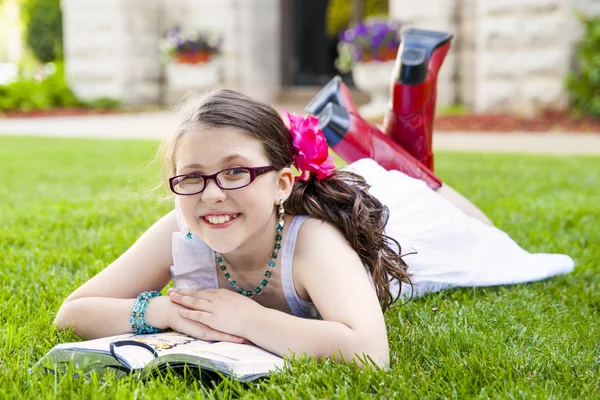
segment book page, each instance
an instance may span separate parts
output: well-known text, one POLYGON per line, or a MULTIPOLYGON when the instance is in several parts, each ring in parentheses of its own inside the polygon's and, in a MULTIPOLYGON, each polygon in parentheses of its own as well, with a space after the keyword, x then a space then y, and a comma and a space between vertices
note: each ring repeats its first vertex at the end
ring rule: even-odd
POLYGON ((215 342, 206 347, 202 348, 202 354, 206 354, 208 353, 228 358, 233 361, 267 362, 277 362, 283 359, 280 357, 254 345, 246 344, 239 344, 228 342, 215 342))
POLYGON ((130 338, 136 335, 130 334, 121 335, 108 337, 84 341, 78 342, 58 344, 53 348, 59 350, 63 349, 74 350, 95 350, 104 353, 110 353, 109 347, 111 342, 119 340, 125 340, 130 338))
POLYGON ((283 367, 283 359, 278 356, 251 344, 239 344, 227 342, 207 342, 174 332, 142 335, 128 334, 74 343, 59 344, 52 350, 59 353, 67 351, 75 354, 88 352, 105 354, 111 356, 111 343, 116 357, 119 362, 131 369, 141 369, 150 364, 158 365, 162 362, 189 362, 202 365, 214 365, 224 372, 228 371, 240 376, 264 375, 278 367, 283 367))
POLYGON ((166 333, 139 335, 129 335, 122 339, 118 340, 113 339, 110 343, 114 344, 115 354, 127 361, 131 369, 143 368, 147 364, 156 358, 164 355, 178 353, 189 354, 193 354, 210 345, 210 343, 181 334, 173 332, 166 333), (153 348, 155 353, 151 352, 153 348))

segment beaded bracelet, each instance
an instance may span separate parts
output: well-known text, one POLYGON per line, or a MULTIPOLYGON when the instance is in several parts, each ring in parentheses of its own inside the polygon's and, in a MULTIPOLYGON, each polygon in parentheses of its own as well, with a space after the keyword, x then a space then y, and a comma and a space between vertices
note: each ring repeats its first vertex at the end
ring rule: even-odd
POLYGON ((146 309, 148 304, 151 299, 162 295, 157 291, 148 292, 147 290, 139 294, 136 300, 134 300, 131 310, 131 317, 129 321, 134 332, 139 335, 142 334, 154 334, 164 332, 164 329, 160 329, 148 324, 144 318, 146 309))

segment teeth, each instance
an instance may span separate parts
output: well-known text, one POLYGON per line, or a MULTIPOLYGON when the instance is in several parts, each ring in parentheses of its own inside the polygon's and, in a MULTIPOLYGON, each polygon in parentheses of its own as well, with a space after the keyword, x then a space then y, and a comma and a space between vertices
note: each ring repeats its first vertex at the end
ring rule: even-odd
POLYGON ((223 215, 219 216, 208 216, 204 218, 209 221, 212 224, 222 224, 229 221, 234 218, 228 215, 223 215))

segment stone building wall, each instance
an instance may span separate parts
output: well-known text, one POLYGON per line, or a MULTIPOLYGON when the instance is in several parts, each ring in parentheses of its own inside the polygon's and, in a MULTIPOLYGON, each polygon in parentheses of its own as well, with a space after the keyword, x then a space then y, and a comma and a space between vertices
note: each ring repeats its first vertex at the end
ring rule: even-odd
POLYGON ((569 32, 570 21, 572 13, 569 0, 480 0, 477 9, 478 28, 476 47, 477 51, 475 76, 476 84, 475 111, 506 111, 527 115, 531 115, 541 108, 563 108, 569 103, 564 87, 564 78, 569 70, 572 39, 569 32))
POLYGON ((158 35, 155 24, 159 16, 158 3, 140 0, 133 0, 126 2, 118 0, 104 0, 100 2, 89 0, 62 0, 65 57, 67 78, 76 93, 83 98, 110 97, 120 99, 126 104, 156 104, 160 98, 160 74, 159 55, 156 46, 158 35))
POLYGON ((62 0, 67 78, 77 94, 86 99, 105 96, 121 99, 126 105, 160 104, 165 94, 164 69, 158 46, 164 32, 178 23, 183 27, 214 30, 224 35, 223 55, 219 61, 223 86, 240 90, 262 100, 271 102, 279 89, 280 77, 280 0, 130 0, 126 2, 119 0, 62 0))
POLYGON ((581 28, 575 16, 576 11, 591 15, 600 15, 600 0, 478 0, 477 13, 478 38, 477 47, 476 100, 474 104, 474 110, 479 112, 506 111, 527 116, 532 115, 544 108, 563 109, 568 106, 568 96, 564 84, 564 78, 573 67, 575 45, 581 36, 581 28))
MULTIPOLYGON (((223 55, 220 61, 223 85, 271 103, 281 88, 281 0, 62 0, 67 78, 77 94, 84 98, 107 96, 120 99, 127 105, 160 104, 165 94, 164 67, 161 63, 158 42, 165 31, 176 24, 192 28, 204 28, 219 31, 225 36, 223 55)), ((572 68, 574 45, 582 33, 575 17, 576 9, 592 16, 600 13, 600 0, 420 0, 390 0, 390 16, 404 22, 405 27, 411 26, 452 31, 455 35, 451 49, 443 65, 438 82, 438 104, 443 105, 461 103, 478 112, 496 112, 507 111, 529 115, 542 108, 567 106, 568 100, 563 84, 566 73, 572 68)))

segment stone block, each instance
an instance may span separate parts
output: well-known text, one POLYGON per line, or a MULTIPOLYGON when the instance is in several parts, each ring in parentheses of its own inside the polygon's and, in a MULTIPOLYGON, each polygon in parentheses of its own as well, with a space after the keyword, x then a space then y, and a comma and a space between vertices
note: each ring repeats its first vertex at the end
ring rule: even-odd
POLYGON ((124 54, 127 44, 123 39, 123 33, 115 30, 106 32, 103 34, 92 33, 88 34, 70 34, 65 42, 65 52, 67 57, 86 58, 96 58, 113 57, 118 54, 124 54))
POLYGON ((562 77, 557 77, 553 78, 547 77, 536 78, 532 77, 522 81, 520 85, 522 96, 522 98, 528 102, 537 110, 545 108, 561 108, 565 106, 567 98, 567 94, 564 88, 564 85, 562 77))
POLYGON ((127 105, 134 106, 138 106, 150 104, 158 104, 160 100, 161 94, 160 86, 153 82, 138 82, 133 89, 125 90, 122 98, 122 102, 127 105))
POLYGON ((441 106, 448 106, 456 103, 456 88, 454 82, 448 82, 438 81, 437 90, 437 96, 436 105, 441 106))
POLYGON ((474 49, 476 45, 478 33, 477 28, 477 24, 475 20, 464 20, 455 29, 455 35, 452 47, 459 50, 466 49, 474 49))
POLYGON ((462 104, 470 109, 474 109, 475 99, 475 92, 476 86, 474 81, 462 81, 456 85, 456 103, 462 104))
POLYGON ((479 0, 457 0, 455 7, 458 7, 456 12, 457 16, 462 23, 466 21, 475 20, 477 17, 477 9, 479 0))
POLYGON ((457 33, 457 28, 454 24, 454 20, 435 18, 430 18, 428 19, 422 19, 411 21, 403 21, 402 29, 413 28, 434 30, 437 31, 447 31, 453 33, 457 33))
POLYGON ((511 104, 517 92, 518 94, 518 82, 515 80, 508 80, 478 80, 475 92, 475 98, 474 111, 478 113, 494 112, 502 112, 511 111, 511 104))
POLYGON ((444 21, 446 24, 454 19, 456 8, 456 0, 421 0, 417 2, 410 0, 389 0, 389 13, 392 18, 397 19, 404 22, 411 23, 427 20, 435 20, 444 21))
POLYGON ((162 35, 168 30, 172 28, 177 25, 182 25, 187 21, 187 17, 189 14, 188 6, 186 2, 180 2, 177 7, 163 7, 161 18, 160 18, 158 23, 159 33, 162 35))
POLYGON ((280 27, 280 2, 276 0, 253 0, 241 2, 237 11, 239 18, 239 28, 236 39, 238 46, 238 57, 239 57, 236 86, 249 94, 257 96, 260 100, 271 102, 279 88, 281 80, 280 57, 281 38, 279 33, 280 27))
POLYGON ((546 13, 548 14, 539 15, 539 13, 531 13, 527 14, 523 17, 524 21, 520 29, 521 39, 521 45, 526 47, 537 48, 540 46, 561 46, 568 42, 569 36, 564 33, 568 32, 569 16, 559 12, 546 13))
POLYGON ((154 60, 158 61, 160 57, 160 51, 158 43, 159 42, 159 38, 153 35, 144 37, 139 37, 130 33, 131 37, 137 38, 122 43, 123 47, 123 54, 129 59, 137 59, 142 58, 148 60, 154 60))
POLYGON ((568 54, 562 49, 542 49, 538 50, 532 49, 531 51, 523 50, 519 50, 512 52, 506 51, 486 52, 478 55, 477 75, 479 78, 506 79, 512 79, 519 80, 533 76, 549 76, 560 77, 564 76, 567 71, 568 59, 568 54))
POLYGON ((476 69, 476 52, 473 50, 463 50, 458 53, 456 64, 456 77, 458 81, 473 80, 475 75, 476 69))
POLYGON ((521 72, 521 68, 522 60, 519 54, 507 50, 502 51, 494 51, 478 52, 476 59, 477 64, 475 71, 477 78, 486 80, 491 79, 519 79, 521 72))
POLYGON ((242 67, 242 58, 239 52, 228 52, 223 55, 222 73, 223 75, 223 83, 229 85, 236 86, 241 78, 240 79, 240 74, 242 67))
POLYGON ((69 11, 84 11, 94 13, 110 12, 122 10, 123 4, 122 0, 105 0, 101 1, 91 0, 62 0, 60 1, 62 12, 69 11))
POLYGON ((538 76, 550 76, 559 78, 565 76, 568 71, 569 57, 569 49, 565 47, 563 48, 539 49, 540 50, 533 49, 530 51, 521 51, 522 67, 520 70, 523 77, 538 76))
POLYGON ((478 0, 476 7, 476 13, 479 18, 486 16, 498 15, 507 14, 514 14, 519 12, 522 0, 478 0))
POLYGON ((129 59, 127 63, 127 69, 128 75, 135 77, 140 80, 147 80, 145 79, 157 80, 162 77, 162 72, 163 66, 157 60, 152 57, 147 57, 143 58, 137 58, 129 59))
POLYGON ((548 13, 552 12, 559 11, 564 4, 568 4, 571 0, 521 0, 522 10, 526 12, 543 13, 548 13))
POLYGON ((117 27, 123 26, 122 25, 121 21, 123 14, 121 10, 107 10, 103 9, 96 12, 90 10, 85 9, 81 10, 63 10, 63 29, 71 30, 75 33, 82 34, 86 34, 95 31, 102 32, 106 30, 113 30, 117 27))
POLYGON ((110 80, 117 79, 124 76, 124 69, 122 60, 118 58, 84 59, 86 58, 66 58, 66 72, 70 79, 84 80, 88 79, 97 80, 110 80))
POLYGON ((478 24, 477 47, 486 51, 494 49, 514 49, 519 45, 521 36, 522 19, 518 15, 512 14, 507 15, 501 15, 486 17, 480 20, 478 24))
POLYGON ((219 31, 232 29, 235 25, 236 20, 233 8, 229 5, 216 2, 211 2, 205 5, 193 3, 189 6, 189 10, 185 20, 185 26, 196 29, 205 29, 219 31))
POLYGON ((85 100, 91 100, 102 97, 108 97, 122 100, 125 92, 121 83, 115 80, 95 80, 87 79, 85 80, 69 79, 70 85, 75 94, 79 97, 85 100))

